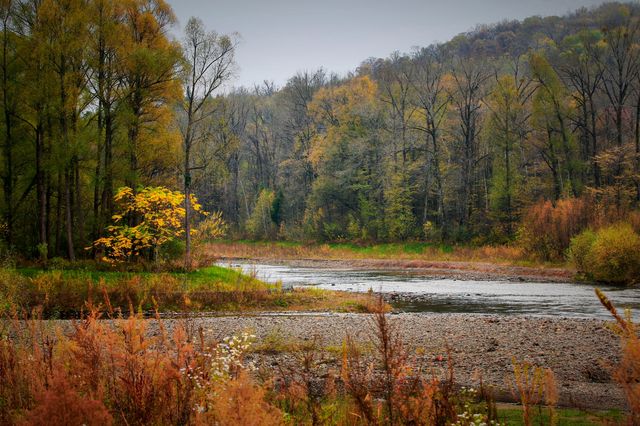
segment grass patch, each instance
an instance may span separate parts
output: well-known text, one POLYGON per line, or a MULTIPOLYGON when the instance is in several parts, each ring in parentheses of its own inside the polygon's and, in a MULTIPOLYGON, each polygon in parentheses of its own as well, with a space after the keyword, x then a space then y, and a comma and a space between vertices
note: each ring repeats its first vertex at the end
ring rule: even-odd
POLYGON ((541 262, 533 260, 526 254, 522 248, 514 246, 479 246, 436 244, 423 242, 415 242, 372 244, 342 243, 314 244, 306 244, 298 242, 274 242, 242 240, 238 241, 222 241, 210 243, 201 248, 207 257, 216 258, 222 257, 235 258, 274 259, 292 259, 347 260, 368 259, 389 260, 452 261, 496 263, 519 266, 556 267, 566 266, 566 262, 541 262))
MULTIPOLYGON (((575 409, 556 408, 557 426, 589 426, 609 424, 621 424, 624 420, 624 415, 620 410, 598 411, 586 411, 575 409)), ((522 414, 522 409, 520 406, 502 405, 498 409, 498 416, 501 422, 511 425, 524 425, 522 414)), ((537 407, 532 410, 533 417, 532 424, 536 425, 540 424, 545 425, 551 424, 548 412, 544 407, 537 407)))
POLYGON ((132 311, 141 312, 190 312, 285 311, 317 311, 368 312, 371 305, 371 296, 314 289, 283 290, 280 284, 269 284, 237 270, 218 266, 213 266, 186 273, 154 273, 146 272, 136 273, 105 271, 75 270, 0 269, 0 313, 20 310, 31 311, 35 308, 42 308, 42 315, 47 318, 62 318, 77 317, 92 306, 100 306, 100 310, 127 313, 132 311))

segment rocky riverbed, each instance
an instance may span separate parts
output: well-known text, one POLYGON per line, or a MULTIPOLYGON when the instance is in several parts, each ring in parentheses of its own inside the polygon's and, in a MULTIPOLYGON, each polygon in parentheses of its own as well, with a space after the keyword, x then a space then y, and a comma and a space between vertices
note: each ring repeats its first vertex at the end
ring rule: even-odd
MULTIPOLYGON (((504 401, 512 400, 508 385, 512 375, 512 359, 523 360, 552 369, 557 379, 561 405, 583 408, 609 409, 625 407, 623 395, 616 383, 612 382, 609 371, 618 360, 620 349, 618 339, 606 327, 606 323, 599 320, 453 314, 402 314, 389 315, 411 351, 421 353, 420 358, 437 374, 444 374, 447 364, 447 347, 451 351, 457 383, 470 387, 476 385, 481 374, 483 382, 495 386, 498 399, 504 401)), ((203 328, 211 337, 216 339, 246 331, 256 334, 258 343, 268 341, 277 346, 286 347, 287 343, 316 338, 327 351, 329 360, 325 368, 340 371, 340 353, 334 348, 339 348, 346 335, 350 335, 366 346, 372 340, 373 320, 369 315, 347 314, 315 314, 273 314, 192 318, 187 320, 164 320, 165 326, 171 328, 181 321, 188 321, 190 327, 203 328)), ((285 350, 270 350, 263 350, 251 354, 251 358, 258 365, 270 371, 294 364, 295 355, 285 350)))

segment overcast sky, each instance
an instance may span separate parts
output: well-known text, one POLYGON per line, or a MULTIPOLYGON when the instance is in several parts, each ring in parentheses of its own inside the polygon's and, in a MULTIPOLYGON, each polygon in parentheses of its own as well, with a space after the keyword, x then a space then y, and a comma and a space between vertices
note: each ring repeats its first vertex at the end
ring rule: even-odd
POLYGON ((477 24, 490 24, 506 19, 520 19, 534 15, 561 15, 581 7, 601 4, 601 0, 333 0, 168 0, 177 14, 180 26, 175 32, 180 35, 182 27, 192 15, 202 19, 207 27, 221 33, 239 32, 241 40, 237 53, 238 72, 233 85, 251 86, 264 80, 274 81, 279 87, 299 70, 313 70, 319 67, 342 74, 355 69, 367 57, 385 57, 394 51, 409 52, 413 46, 425 46, 437 41, 446 41, 455 35, 473 28, 477 24))

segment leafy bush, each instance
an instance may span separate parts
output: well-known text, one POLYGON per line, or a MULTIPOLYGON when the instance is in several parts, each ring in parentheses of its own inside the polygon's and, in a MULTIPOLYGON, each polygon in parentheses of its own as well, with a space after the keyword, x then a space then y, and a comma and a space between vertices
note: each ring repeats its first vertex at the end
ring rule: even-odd
POLYGON ((251 238, 262 239, 274 238, 277 230, 276 225, 273 220, 273 206, 276 199, 276 195, 273 191, 266 189, 261 190, 253 210, 245 225, 247 232, 251 238))
POLYGON ((571 240, 569 255, 570 259, 580 271, 586 270, 590 251, 594 243, 597 238, 596 233, 589 229, 588 229, 583 232, 571 240))
POLYGON ((186 245, 184 240, 178 239, 174 239, 166 242, 159 250, 159 260, 167 261, 177 259, 181 259, 184 255, 186 249, 186 245))
POLYGON ((618 223, 601 229, 596 232, 586 231, 572 240, 570 254, 579 271, 584 273, 589 277, 598 281, 608 282, 618 284, 633 284, 640 281, 640 236, 631 225, 625 222, 618 223))
POLYGON ((226 234, 228 230, 228 226, 222 216, 222 212, 217 211, 211 214, 198 225, 196 235, 197 241, 211 241, 223 238, 226 234))

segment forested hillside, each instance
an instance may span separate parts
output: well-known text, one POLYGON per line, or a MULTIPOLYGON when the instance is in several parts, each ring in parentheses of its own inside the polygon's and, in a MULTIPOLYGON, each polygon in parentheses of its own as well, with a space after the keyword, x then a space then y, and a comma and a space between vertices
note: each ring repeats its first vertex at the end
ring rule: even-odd
POLYGON ((91 243, 105 234, 115 212, 113 197, 119 187, 164 186, 197 196, 205 211, 221 211, 230 228, 230 236, 266 239, 384 241, 415 240, 501 243, 527 237, 523 225, 565 204, 569 212, 602 212, 603 217, 623 218, 640 203, 640 5, 613 3, 561 17, 537 17, 479 27, 448 42, 366 61, 348 77, 338 77, 324 70, 299 72, 281 88, 267 82, 258 87, 222 91, 233 82, 235 39, 209 32, 196 20, 189 21, 178 41, 169 36, 176 19, 164 0, 22 0, 2 2, 0 64, 2 227, 5 244, 28 256, 92 257, 91 243))

